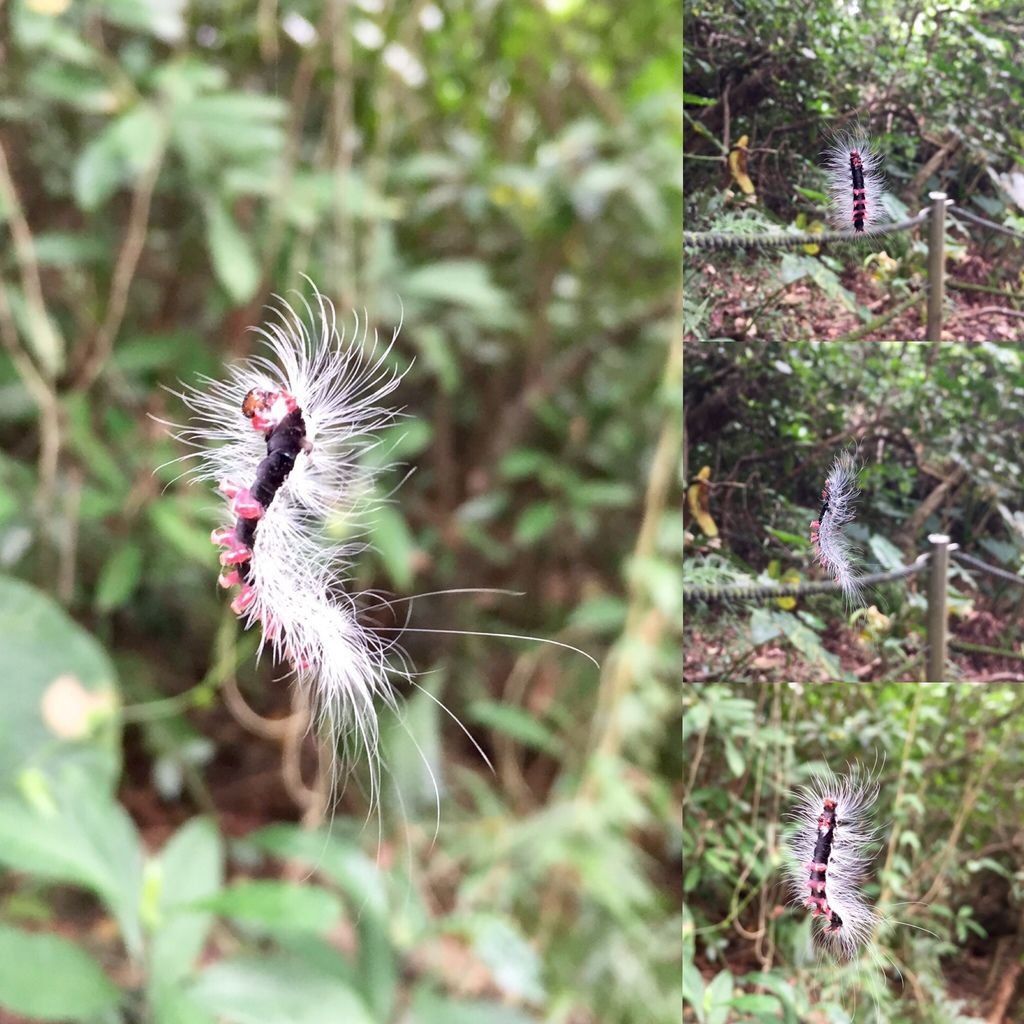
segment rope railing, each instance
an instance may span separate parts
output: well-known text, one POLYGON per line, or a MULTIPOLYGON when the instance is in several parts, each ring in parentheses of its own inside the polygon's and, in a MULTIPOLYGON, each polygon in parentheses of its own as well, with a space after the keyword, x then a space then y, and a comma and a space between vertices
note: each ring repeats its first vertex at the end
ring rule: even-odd
MULTIPOLYGON (((727 585, 719 587, 688 587, 684 584, 684 600, 714 603, 718 601, 737 600, 756 602, 784 597, 796 597, 840 591, 840 585, 832 581, 809 581, 801 584, 781 585, 727 585)), ((918 573, 926 567, 930 553, 924 552, 914 562, 889 571, 872 574, 859 578, 859 584, 870 586, 900 579, 918 573)))
MULTIPOLYGON (((931 534, 928 538, 932 550, 921 554, 911 563, 890 571, 873 574, 860 578, 859 583, 867 585, 888 582, 910 576, 929 568, 927 591, 927 638, 925 681, 943 681, 945 677, 947 652, 950 641, 948 635, 948 578, 950 561, 976 569, 989 575, 1019 585, 1024 584, 1024 578, 964 553, 943 534, 931 534)), ((755 586, 683 587, 684 601, 712 603, 719 601, 733 600, 753 602, 784 597, 796 597, 841 589, 837 583, 830 581, 776 586, 755 586)))
POLYGON ((1024 233, 1016 230, 985 219, 954 205, 950 208, 950 212, 958 219, 973 223, 984 228, 1011 236, 1020 240, 1024 240, 1024 233))
POLYGON ((979 570, 994 577, 1024 587, 1024 578, 1006 570, 991 565, 981 560, 960 551, 953 551, 950 557, 959 563, 979 570))
POLYGON ((914 216, 898 223, 881 225, 877 229, 859 232, 852 230, 824 232, 795 232, 773 231, 757 234, 712 232, 683 232, 684 248, 779 247, 791 247, 814 244, 861 242, 892 233, 909 230, 926 220, 931 215, 931 208, 925 208, 914 216))
MULTIPOLYGON (((824 244, 832 242, 845 243, 862 242, 892 233, 910 230, 930 218, 928 237, 927 316, 925 340, 940 341, 942 334, 943 306, 945 294, 945 212, 947 205, 959 222, 970 222, 983 228, 1024 240, 1024 233, 992 222, 959 208, 942 192, 931 192, 928 197, 932 204, 906 220, 864 232, 846 231, 816 233, 804 232, 771 231, 760 234, 748 234, 721 232, 684 232, 684 249, 754 248, 789 247, 824 244)), ((1003 310, 1008 316, 1024 316, 1019 310, 1003 310)), ((1002 307, 993 307, 983 312, 998 312, 1002 307)))

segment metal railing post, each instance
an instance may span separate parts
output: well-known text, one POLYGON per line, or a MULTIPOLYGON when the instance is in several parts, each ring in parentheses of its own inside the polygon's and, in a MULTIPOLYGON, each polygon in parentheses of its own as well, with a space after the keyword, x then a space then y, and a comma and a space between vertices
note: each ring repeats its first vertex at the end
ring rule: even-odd
POLYGON ((942 309, 944 294, 944 226, 946 199, 945 192, 929 192, 932 205, 930 220, 928 251, 928 275, 929 289, 927 309, 927 330, 926 339, 930 341, 941 341, 942 309))
POLYGON ((928 640, 926 682, 945 682, 947 647, 947 580, 949 564, 950 539, 948 535, 935 533, 928 536, 931 549, 928 589, 927 634, 928 640))

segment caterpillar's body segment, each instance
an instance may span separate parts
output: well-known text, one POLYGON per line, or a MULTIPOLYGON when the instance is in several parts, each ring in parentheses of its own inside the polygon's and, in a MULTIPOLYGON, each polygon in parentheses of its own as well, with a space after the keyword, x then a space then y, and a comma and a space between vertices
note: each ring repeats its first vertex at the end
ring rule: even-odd
POLYGON ((793 901, 811 910, 813 917, 824 919, 817 934, 821 944, 838 959, 850 959, 870 941, 880 919, 863 895, 869 856, 877 835, 869 820, 869 812, 878 794, 878 784, 855 768, 844 777, 825 771, 797 792, 797 804, 791 815, 795 827, 787 841, 788 860, 787 869, 793 901))
POLYGON ((825 153, 825 165, 829 178, 829 191, 831 199, 831 218, 837 227, 858 232, 867 232, 877 228, 886 219, 882 202, 885 191, 885 183, 879 155, 865 137, 857 133, 839 137, 825 153))

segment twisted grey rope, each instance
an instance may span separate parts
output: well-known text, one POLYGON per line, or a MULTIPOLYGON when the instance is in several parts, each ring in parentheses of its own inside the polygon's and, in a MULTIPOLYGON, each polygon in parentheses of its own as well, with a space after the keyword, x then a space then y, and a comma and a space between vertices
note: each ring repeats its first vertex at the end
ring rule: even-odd
POLYGON ((1024 578, 1008 571, 988 564, 983 561, 961 552, 951 552, 951 558, 959 563, 970 566, 996 577, 1018 585, 1024 585, 1024 578))
MULTIPOLYGON (((684 587, 684 601, 700 601, 708 603, 729 600, 750 601, 755 602, 783 597, 796 597, 840 590, 839 584, 831 581, 824 581, 782 586, 750 586, 732 585, 714 588, 708 587, 684 587)), ((927 552, 922 554, 912 563, 891 571, 873 574, 861 578, 860 582, 865 585, 873 585, 900 579, 917 573, 925 568, 931 554, 927 552)))
POLYGON ((931 211, 929 207, 922 210, 912 218, 893 224, 882 225, 874 230, 859 232, 852 230, 817 233, 791 233, 778 231, 759 234, 732 234, 717 232, 683 232, 684 248, 719 248, 763 246, 770 247, 790 247, 811 244, 859 242, 896 232, 909 230, 927 219, 931 211))
POLYGON ((1015 230, 980 217, 953 205, 949 211, 957 218, 974 223, 987 229, 1006 234, 1017 239, 1024 240, 1024 233, 1015 230))

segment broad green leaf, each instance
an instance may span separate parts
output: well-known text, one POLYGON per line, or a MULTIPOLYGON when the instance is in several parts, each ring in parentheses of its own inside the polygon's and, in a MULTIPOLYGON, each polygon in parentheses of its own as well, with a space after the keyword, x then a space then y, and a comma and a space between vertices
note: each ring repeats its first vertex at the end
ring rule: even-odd
POLYGON ((95 0, 97 9, 105 19, 126 29, 146 32, 169 44, 179 43, 185 35, 184 9, 186 0, 95 0))
POLYGON ((326 975, 309 967, 301 960, 281 955, 264 957, 248 956, 221 960, 203 971, 190 991, 193 1000, 225 1024, 323 1024, 330 1022, 341 1024, 378 1024, 357 992, 335 976, 326 975))
POLYGON ((564 744, 554 732, 523 709, 510 705, 501 704, 493 701, 479 700, 473 702, 468 709, 469 719, 510 737, 529 747, 545 751, 559 758, 564 752, 564 744))
POLYGON ((380 468, 395 465, 405 459, 410 459, 426 450, 431 443, 434 435, 432 423, 424 419, 410 417, 401 419, 396 423, 377 432, 378 443, 372 448, 362 453, 360 460, 361 465, 380 468))
POLYGON ((134 592, 140 580, 142 571, 142 551, 138 544, 129 542, 119 545, 105 562, 97 583, 94 601, 98 611, 105 613, 121 607, 125 604, 134 592))
POLYGON ((517 520, 514 537, 516 543, 523 546, 528 547, 549 535, 559 522, 560 506, 550 502, 537 502, 527 507, 517 520))
POLYGON ((410 588, 414 579, 416 566, 421 560, 418 546, 401 511, 395 505, 383 505, 376 510, 373 517, 372 534, 373 546, 395 588, 404 592, 410 588))
POLYGON ((515 480, 535 477, 548 467, 552 459, 550 454, 534 449, 519 448, 512 451, 502 458, 500 465, 500 472, 503 479, 508 480, 515 480))
POLYGON ((174 145, 184 158, 193 175, 204 180, 244 168, 274 177, 279 173, 278 161, 284 145, 284 122, 287 108, 279 98, 256 93, 218 92, 208 95, 195 95, 196 91, 209 88, 217 77, 223 75, 223 70, 202 65, 198 76, 169 76, 165 85, 177 98, 172 115, 174 145))
POLYGON ((334 828, 328 833, 309 831, 290 824, 275 824, 249 834, 245 841, 279 858, 299 860, 318 873, 332 880, 352 899, 361 912, 386 920, 388 912, 388 902, 384 876, 378 866, 362 852, 355 839, 343 840, 334 828))
POLYGON ((440 327, 432 324, 423 324, 415 333, 415 339, 427 368, 437 379, 444 393, 453 395, 461 383, 461 375, 458 354, 453 342, 440 327))
POLYGON ((494 915, 478 915, 468 920, 456 919, 456 925, 471 937, 473 954, 488 967, 495 982, 504 994, 514 1000, 521 1000, 531 1003, 542 1003, 546 997, 542 979, 542 965, 538 951, 508 920, 494 915))
POLYGON ((40 1021, 58 1021, 79 1020, 111 1010, 121 1001, 121 992, 110 980, 98 964, 76 945, 57 935, 30 933, 0 923, 0 1008, 40 1021))
POLYGON ((94 891, 118 920, 126 947, 135 955, 141 951, 142 940, 140 916, 142 853, 140 841, 129 815, 102 788, 97 780, 68 764, 50 784, 44 802, 38 799, 32 804, 22 797, 0 797, 0 863, 34 877, 81 885, 94 891))
MULTIPOLYGON (((173 496, 154 501, 146 511, 147 518, 158 536, 169 544, 178 553, 200 564, 209 564, 215 568, 217 559, 210 560, 211 549, 209 538, 211 523, 196 522, 183 515, 183 509, 187 508, 189 496, 173 496)), ((175 476, 181 471, 176 467, 169 467, 175 476)))
POLYGON ((104 649, 48 596, 22 581, 0 576, 0 648, 7 677, 17 682, 5 688, 3 713, 0 717, 0 795, 13 793, 15 783, 24 767, 31 764, 36 771, 47 772, 59 765, 80 764, 90 775, 94 788, 110 792, 119 772, 119 732, 115 715, 119 699, 115 671, 104 649), (70 718, 66 692, 77 698, 78 712, 70 718))
POLYGON ((131 183, 157 159, 163 146, 165 132, 163 118, 159 111, 147 104, 140 104, 110 122, 83 150, 74 168, 73 179, 75 198, 81 208, 88 211, 95 210, 108 200, 118 188, 131 183))
POLYGON ((213 919, 212 913, 195 909, 193 904, 218 892, 223 884, 224 866, 223 843, 214 823, 210 819, 197 818, 182 826, 167 843, 150 867, 158 888, 155 919, 152 923, 151 962, 154 982, 171 983, 189 974, 199 960, 213 919))
POLYGON ((66 231, 52 231, 36 235, 34 240, 37 259, 42 266, 59 267, 78 267, 86 265, 102 264, 109 260, 110 254, 109 246, 98 236, 91 234, 66 231))
POLYGON ((235 304, 244 304, 252 298, 260 282, 260 270, 251 243, 221 202, 212 199, 204 205, 209 251, 217 277, 235 304))
POLYGON ((119 97, 109 81, 97 70, 91 67, 79 68, 64 62, 42 64, 32 69, 27 78, 27 87, 37 99, 44 97, 58 103, 66 104, 79 111, 95 115, 109 115, 119 105, 119 97))
POLYGON ((45 307, 39 308, 37 304, 27 301, 20 287, 0 285, 6 288, 7 300, 17 326, 26 339, 47 378, 55 378, 65 366, 66 344, 58 326, 45 307))
POLYGON ((401 294, 410 298, 440 302, 447 302, 489 313, 506 311, 508 307, 508 298, 505 292, 492 283, 488 268, 481 262, 470 260, 450 260, 426 265, 407 274, 401 284, 401 294))
POLYGON ((316 932, 326 932, 336 926, 341 916, 341 905, 334 894, 315 886, 269 880, 254 880, 236 883, 196 903, 197 907, 272 931, 305 930, 316 932))
POLYGON ((460 1000, 437 992, 426 985, 421 985, 414 993, 408 1024, 535 1024, 536 1019, 534 1015, 513 1006, 479 1000, 460 1000))

